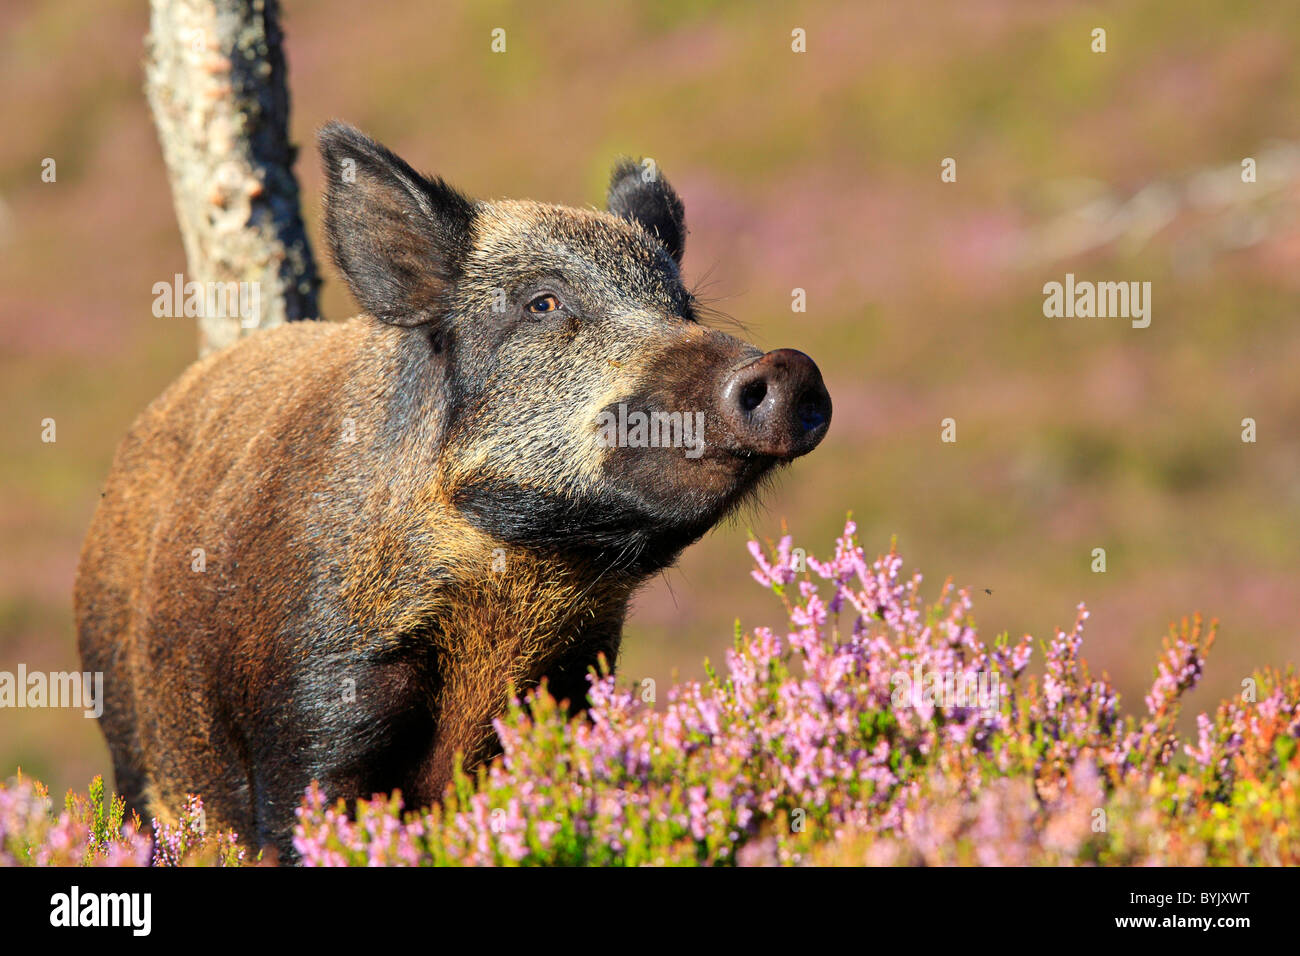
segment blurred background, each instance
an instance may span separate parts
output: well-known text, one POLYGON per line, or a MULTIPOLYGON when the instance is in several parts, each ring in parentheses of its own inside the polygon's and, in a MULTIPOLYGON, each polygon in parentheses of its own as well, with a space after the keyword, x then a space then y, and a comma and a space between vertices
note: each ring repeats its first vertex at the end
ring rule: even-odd
MULTIPOLYGON (((626 678, 695 678, 730 645, 734 625, 783 624, 779 605, 750 580, 746 538, 775 539, 786 522, 798 546, 825 555, 851 509, 872 555, 897 537, 905 568, 922 570, 931 597, 947 575, 974 591, 981 632, 1047 637, 1089 604, 1083 655, 1117 682, 1128 710, 1138 709, 1168 622, 1196 610, 1221 620, 1221 635, 1193 707, 1209 710, 1255 667, 1300 659, 1300 58, 1300 4, 1170 0, 1101 4, 1008 0, 896 4, 719 2, 525 4, 285 0, 283 14, 304 207, 318 257, 320 176, 312 134, 327 118, 344 118, 473 195, 601 205, 611 161, 620 154, 653 156, 686 201, 686 276, 765 348, 799 347, 820 363, 836 407, 828 440, 785 473, 762 507, 715 531, 641 594, 629 623, 621 669, 626 678), (1045 319, 1042 286, 1070 271, 1080 280, 1152 282, 1152 326, 1134 330, 1125 319, 1045 319), (1241 183, 1242 158, 1257 160, 1258 183, 1241 183), (489 52, 493 28, 507 30, 507 53, 489 52), (1244 417, 1257 419, 1258 442, 1241 442, 1244 417), (940 442, 941 420, 956 419, 957 442, 940 442), (940 182, 943 158, 956 159, 956 183, 940 182), (1107 30, 1107 53, 1090 51, 1095 27, 1107 30), (1090 570, 1095 547, 1107 549, 1107 573, 1090 570), (791 312, 792 289, 806 289, 807 312, 791 312), (791 52, 793 28, 806 30, 807 53, 791 52)), ((131 421, 197 355, 194 320, 154 318, 152 284, 186 268, 159 148, 141 88, 146 2, 6 2, 0 12, 3 129, 0 169, 0 671, 78 669, 70 597, 79 548, 114 449, 131 421), (42 158, 57 159, 57 183, 41 182, 42 158), (45 417, 57 420, 57 443, 39 440, 45 417)), ((21 766, 60 793, 111 767, 95 722, 67 710, 0 711, 0 778, 21 766)), ((327 265, 322 311, 340 321, 356 307, 327 265)))

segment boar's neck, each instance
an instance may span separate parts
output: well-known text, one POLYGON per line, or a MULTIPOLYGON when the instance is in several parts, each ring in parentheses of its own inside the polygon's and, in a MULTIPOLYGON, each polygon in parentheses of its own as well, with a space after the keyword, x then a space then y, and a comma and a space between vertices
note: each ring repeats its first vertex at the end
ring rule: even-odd
POLYGON ((500 750, 491 722, 505 711, 512 693, 521 694, 545 679, 552 694, 578 710, 585 704, 588 671, 603 656, 611 669, 616 662, 628 600, 636 582, 624 576, 601 576, 581 563, 509 547, 464 523, 454 510, 430 501, 425 526, 373 537, 384 543, 351 565, 344 597, 372 652, 378 642, 397 654, 427 661, 429 700, 435 706, 436 736, 421 764, 420 779, 407 789, 419 800, 436 800, 451 778, 457 753, 471 769, 500 750))

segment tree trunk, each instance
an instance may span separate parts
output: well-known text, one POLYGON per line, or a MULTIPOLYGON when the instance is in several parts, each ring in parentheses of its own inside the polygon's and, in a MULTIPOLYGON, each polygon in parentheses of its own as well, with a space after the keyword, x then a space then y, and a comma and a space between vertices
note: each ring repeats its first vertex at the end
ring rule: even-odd
MULTIPOLYGON (((231 343, 240 336, 287 321, 317 318, 318 274, 299 209, 299 188, 292 169, 297 150, 288 142, 288 95, 278 0, 151 0, 151 27, 146 42, 146 91, 162 147, 188 263, 186 282, 200 282, 207 305, 199 319, 201 356, 231 343)), ((184 314, 181 303, 173 304, 177 314, 184 314)))

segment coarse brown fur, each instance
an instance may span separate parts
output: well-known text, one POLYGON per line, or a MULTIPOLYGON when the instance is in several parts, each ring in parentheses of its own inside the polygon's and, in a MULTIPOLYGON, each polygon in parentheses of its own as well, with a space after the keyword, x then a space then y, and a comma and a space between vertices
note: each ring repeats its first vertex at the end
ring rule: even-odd
POLYGON ((685 235, 680 201, 663 180, 637 181, 641 166, 616 168, 609 213, 513 201, 473 203, 337 123, 321 133, 328 176, 326 231, 335 259, 367 314, 343 323, 297 323, 257 334, 194 365, 140 416, 120 446, 83 550, 74 597, 84 667, 105 674, 104 730, 113 755, 118 788, 142 814, 172 819, 188 792, 203 795, 209 826, 233 827, 250 846, 272 845, 291 860, 293 812, 310 780, 347 799, 400 788, 412 807, 440 799, 459 753, 472 768, 497 752, 492 724, 511 694, 547 679, 555 695, 583 707, 587 673, 602 654, 612 667, 632 591, 749 494, 772 466, 809 449, 825 431, 820 423, 789 454, 754 453, 717 409, 722 384, 761 353, 698 322, 677 270, 685 235), (594 421, 617 404, 704 411, 707 453, 691 461, 677 448, 621 448, 602 445, 594 421), (563 311, 535 315, 537 295, 555 295, 563 311))

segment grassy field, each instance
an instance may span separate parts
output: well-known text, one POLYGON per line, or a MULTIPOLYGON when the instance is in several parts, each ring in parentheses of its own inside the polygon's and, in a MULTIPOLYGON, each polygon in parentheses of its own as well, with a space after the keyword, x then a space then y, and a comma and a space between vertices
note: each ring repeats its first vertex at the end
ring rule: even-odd
MULTIPOLYGON (((616 155, 652 155, 685 199, 689 227, 686 273, 763 348, 798 347, 819 361, 836 406, 827 442, 792 467, 761 508, 713 534, 638 598, 620 668, 629 678, 695 676, 730 643, 734 622, 776 624, 743 555, 745 537, 777 538, 783 521, 818 545, 834 535, 852 510, 867 550, 887 550, 891 535, 936 591, 944 574, 977 590, 981 632, 1048 637, 1087 601, 1089 663, 1109 672, 1129 705, 1146 685, 1167 622, 1197 609, 1222 621, 1214 666, 1188 702, 1192 714, 1231 692, 1253 668, 1300 657, 1300 323, 1299 7, 1293 4, 1020 2, 888 4, 666 3, 626 10, 595 2, 559 5, 285 2, 294 131, 311 235, 318 235, 320 182, 312 131, 333 116, 352 122, 470 193, 596 205, 616 155), (1086 280, 1152 282, 1152 322, 1044 318, 1042 286, 1069 273, 1086 280), (507 30, 507 53, 490 53, 490 30, 507 30), (1258 182, 1241 183, 1242 158, 1257 159, 1258 182), (807 30, 807 53, 791 52, 793 28, 807 30), (940 181, 943 158, 956 159, 957 182, 940 181), (1240 440, 1245 417, 1257 420, 1258 442, 1240 440), (1095 27, 1107 30, 1107 52, 1090 51, 1095 27), (957 442, 939 440, 943 419, 956 420, 957 442), (807 312, 790 311, 794 288, 806 290, 807 312), (1091 570, 1097 547, 1107 550, 1106 573, 1091 570)), ((78 549, 114 447, 130 422, 196 355, 192 324, 151 315, 152 284, 185 268, 164 169, 140 87, 147 4, 11 1, 0 12, 6 135, 0 149, 0 670, 76 668, 70 596, 78 549), (41 182, 43 158, 57 160, 57 182, 41 182), (56 419, 57 442, 41 442, 42 419, 56 419)), ((59 792, 109 768, 95 724, 70 711, 0 712, 0 777, 20 765, 59 792)), ((322 303, 328 319, 348 318, 355 306, 331 272, 322 303)))

